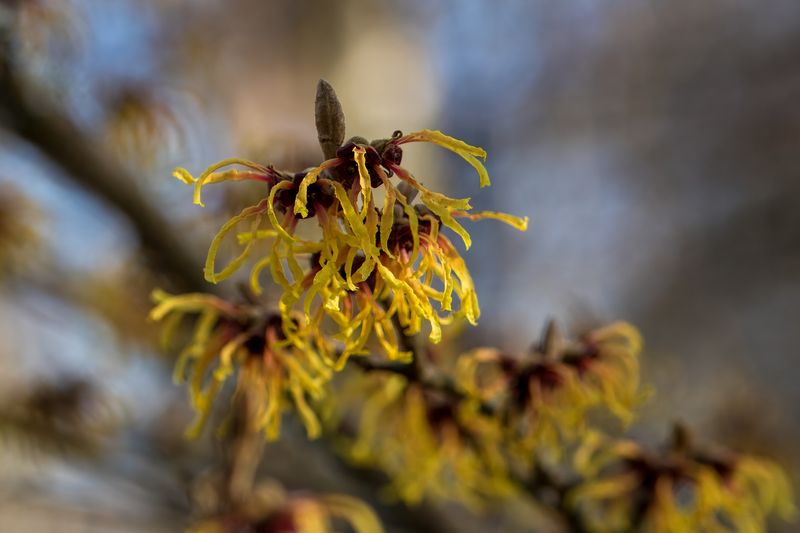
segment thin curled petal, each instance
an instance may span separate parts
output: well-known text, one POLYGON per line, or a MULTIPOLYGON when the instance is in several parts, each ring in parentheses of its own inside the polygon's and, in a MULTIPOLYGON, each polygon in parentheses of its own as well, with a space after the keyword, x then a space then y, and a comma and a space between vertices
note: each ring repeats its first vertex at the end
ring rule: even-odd
POLYGON ((237 164, 241 165, 265 174, 270 171, 267 168, 254 162, 238 158, 229 158, 218 162, 208 167, 198 178, 194 179, 191 174, 186 169, 179 167, 173 171, 173 176, 187 184, 194 185, 193 203, 204 207, 204 205, 201 200, 201 191, 203 186, 209 183, 215 183, 228 180, 245 179, 244 175, 237 171, 231 171, 222 176, 213 177, 214 172, 225 166, 237 164))
POLYGON ((366 255, 375 255, 377 252, 374 245, 374 238, 370 238, 361 217, 355 210, 343 186, 337 182, 330 182, 334 188, 336 196, 340 203, 345 218, 353 233, 358 240, 366 255))
POLYGON ((354 262, 355 258, 359 251, 358 248, 353 247, 347 252, 344 268, 345 273, 345 277, 347 284, 349 290, 354 291, 357 289, 353 281, 352 272, 354 262))
MULTIPOLYGON (((451 198, 443 194, 428 189, 416 180, 412 174, 404 168, 398 165, 390 164, 389 168, 396 173, 398 177, 422 193, 426 193, 436 204, 452 209, 467 210, 471 209, 470 198, 451 198)), ((404 195, 398 195, 398 198, 404 195)))
POLYGON ((271 274, 273 279, 286 293, 292 293, 292 288, 284 272, 280 252, 282 241, 276 240, 272 248, 269 265, 271 274))
POLYGON ((267 391, 267 398, 266 407, 259 421, 259 425, 264 428, 266 436, 268 441, 273 441, 277 439, 280 432, 281 420, 280 413, 282 405, 283 391, 283 374, 276 368, 268 368, 268 370, 274 373, 273 378, 266 381, 267 391))
POLYGON ((289 388, 297 410, 301 418, 306 429, 307 435, 309 439, 315 439, 319 437, 321 433, 321 425, 316 415, 307 402, 299 381, 292 379, 289 388))
POLYGON ((150 312, 148 316, 149 320, 155 321, 159 321, 165 317, 168 313, 178 310, 182 312, 200 312, 210 307, 218 309, 229 314, 233 314, 230 304, 212 295, 201 293, 191 293, 175 296, 171 295, 160 289, 155 289, 150 297, 158 303, 150 312))
POLYGON ((237 234, 237 242, 241 245, 246 244, 252 240, 260 240, 265 239, 274 238, 278 236, 278 232, 274 230, 258 230, 254 232, 246 232, 237 234))
POLYGON ((421 193, 421 200, 423 204, 436 214, 441 220, 444 225, 457 233, 462 239, 467 250, 471 247, 471 237, 465 228, 452 217, 451 211, 447 206, 442 204, 426 192, 421 193))
POLYGON ((212 404, 218 393, 222 382, 213 379, 205 389, 203 389, 203 383, 205 379, 207 370, 217 355, 216 350, 208 349, 199 360, 197 360, 193 366, 190 384, 190 400, 196 412, 195 422, 186 430, 186 438, 193 439, 199 437, 207 421, 211 411, 212 404))
POLYGON ((329 281, 333 276, 336 268, 334 263, 328 263, 314 276, 312 284, 308 290, 305 298, 304 307, 305 314, 310 320, 311 308, 311 304, 315 295, 324 287, 329 283, 329 281))
POLYGON ((490 180, 487 170, 478 158, 486 160, 486 152, 482 148, 470 145, 458 139, 448 136, 437 130, 426 130, 428 129, 408 134, 402 137, 395 142, 401 144, 409 142, 430 142, 447 149, 459 155, 475 168, 479 176, 480 187, 485 187, 490 185, 490 180))
POLYGON ((253 267, 250 274, 250 286, 256 296, 263 294, 263 289, 260 283, 259 278, 260 274, 264 268, 268 267, 273 256, 269 255, 259 260, 253 267))
MULTIPOLYGON (((465 211, 471 209, 470 198, 458 199, 450 198, 442 194, 429 190, 417 182, 409 172, 400 166, 390 164, 390 168, 402 179, 420 191, 420 201, 441 219, 443 224, 459 234, 464 242, 467 249, 471 247, 471 239, 468 233, 453 217, 451 213, 456 210, 461 211, 465 211)), ((405 205, 404 199, 399 193, 396 198, 405 205)))
POLYGON ((242 333, 226 344, 222 348, 219 355, 219 364, 213 375, 215 380, 222 382, 226 380, 233 372, 233 362, 234 358, 239 351, 246 340, 251 336, 250 333, 242 333))
POLYGON ((364 147, 356 145, 353 149, 355 162, 357 163, 360 185, 363 196, 362 216, 365 215, 371 200, 371 180, 366 166, 365 153, 366 151, 364 147))
POLYGON ((186 378, 185 371, 190 359, 201 357, 207 346, 212 329, 217 321, 219 316, 217 311, 213 309, 207 309, 201 312, 201 316, 197 323, 191 343, 180 353, 176 361, 173 376, 173 382, 176 384, 181 384, 185 382, 186 378))
POLYGON ((467 218, 470 220, 493 219, 498 220, 521 231, 526 231, 528 226, 529 217, 520 217, 500 212, 488 211, 484 211, 472 213, 468 213, 464 211, 453 211, 452 214, 454 217, 467 218))
POLYGON ((249 256, 256 241, 250 240, 245 246, 244 250, 224 268, 219 272, 215 271, 216 256, 223 240, 230 231, 240 222, 252 216, 257 216, 252 226, 251 232, 255 232, 262 219, 261 215, 265 209, 264 200, 257 205, 246 208, 226 222, 214 237, 210 245, 204 269, 204 273, 205 279, 211 283, 216 283, 225 279, 235 272, 244 262, 249 256))
POLYGON ((308 189, 312 184, 316 182, 319 176, 323 171, 340 163, 340 159, 332 159, 324 162, 319 166, 312 169, 306 174, 299 185, 298 192, 295 200, 294 209, 294 213, 299 214, 304 218, 308 216, 307 201, 307 195, 308 189))
POLYGON ((282 181, 272 187, 269 194, 267 206, 267 211, 269 219, 273 227, 281 237, 293 243, 296 239, 286 231, 286 229, 279 223, 274 207, 275 197, 278 191, 287 189, 291 189, 295 185, 290 181, 282 181))
POLYGON ((179 180, 188 185, 192 185, 195 183, 195 179, 187 169, 180 167, 178 167, 173 170, 172 176, 179 180))

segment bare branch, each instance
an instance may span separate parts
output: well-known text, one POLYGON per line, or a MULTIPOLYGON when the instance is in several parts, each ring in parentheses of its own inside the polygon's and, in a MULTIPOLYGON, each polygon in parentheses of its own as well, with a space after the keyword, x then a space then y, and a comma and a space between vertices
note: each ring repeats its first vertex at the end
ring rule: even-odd
POLYGON ((168 230, 169 224, 134 185, 136 180, 119 165, 110 160, 95 148, 95 142, 44 97, 37 97, 37 89, 23 83, 15 73, 7 43, 0 42, 0 124, 10 132, 35 146, 64 172, 77 185, 110 204, 127 217, 140 239, 142 246, 151 253, 151 257, 169 276, 179 289, 208 291, 211 286, 205 283, 198 265, 200 261, 174 233, 168 230))

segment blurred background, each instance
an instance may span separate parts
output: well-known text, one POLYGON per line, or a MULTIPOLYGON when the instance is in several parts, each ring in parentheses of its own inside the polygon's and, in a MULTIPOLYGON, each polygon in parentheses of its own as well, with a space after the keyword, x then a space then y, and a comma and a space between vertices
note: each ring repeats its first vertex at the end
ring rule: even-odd
MULTIPOLYGON (((214 444, 187 444, 180 433, 191 418, 184 390, 171 385, 171 361, 156 350, 156 327, 146 322, 150 289, 201 290, 205 246, 222 221, 261 192, 242 185, 208 189, 206 210, 192 205, 188 188, 169 176, 177 164, 195 172, 232 155, 297 170, 320 161, 312 111, 316 82, 324 77, 335 87, 346 113, 348 134, 376 138, 430 127, 486 148, 493 187, 479 191, 477 177, 460 159, 435 148, 409 146, 404 160, 423 182, 454 196, 472 196, 475 208, 506 211, 532 219, 527 234, 488 221, 470 225, 475 245, 467 255, 483 309, 480 326, 460 339, 463 346, 490 345, 524 351, 550 316, 574 334, 602 322, 625 318, 645 334, 644 380, 657 390, 632 433, 647 441, 660 442, 675 419, 687 422, 700 440, 777 458, 797 482, 800 474, 800 121, 800 4, 795 1, 677 0, 667 3, 623 1, 460 1, 54 0, 4 0, 0 2, 0 470, 0 531, 174 531, 183 527, 197 497, 195 481, 215 458, 214 444)), ((308 443, 297 430, 267 450, 266 470, 288 486, 354 494, 374 501, 375 481, 347 469, 323 443, 308 443)), ((386 507, 382 516, 392 531, 483 531, 486 523, 467 519, 459 508, 426 506, 415 510, 386 507)))

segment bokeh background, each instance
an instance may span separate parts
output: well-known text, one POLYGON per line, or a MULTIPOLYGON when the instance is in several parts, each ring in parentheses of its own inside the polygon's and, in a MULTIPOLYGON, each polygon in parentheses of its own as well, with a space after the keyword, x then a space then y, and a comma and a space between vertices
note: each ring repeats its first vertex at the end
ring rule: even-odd
MULTIPOLYGON (((170 384, 171 361, 156 350, 156 328, 145 321, 151 288, 201 289, 204 248, 220 223, 259 193, 247 187, 210 188, 205 211, 191 205, 189 190, 169 176, 176 164, 197 172, 221 158, 239 156, 298 170, 320 160, 312 112, 316 81, 324 77, 335 86, 347 116, 348 135, 382 138, 395 130, 439 129, 487 149, 493 187, 479 191, 476 176, 456 157, 434 148, 410 147, 405 158, 420 178, 453 196, 471 196, 476 207, 530 216, 530 230, 523 234, 489 221, 471 225, 475 245, 467 256, 484 310, 480 325, 460 339, 464 346, 488 344, 524 351, 548 318, 555 318, 571 333, 618 318, 637 324, 645 336, 644 379, 656 389, 632 434, 659 443, 674 420, 686 421, 698 439, 777 458, 797 481, 800 477, 800 37, 800 3, 793 1, 475 1, 7 0, 0 2, 0 423, 0 531, 176 531, 184 525, 193 501, 193 482, 214 458, 214 445, 183 442, 181 430, 191 417, 183 390, 170 384)), ((322 443, 307 443, 298 431, 268 449, 265 469, 289 487, 346 492, 374 500, 375 481, 349 471, 322 443)), ((414 511, 390 506, 381 511, 389 529, 399 531, 483 531, 500 516, 476 522, 458 508, 428 505, 414 511)))

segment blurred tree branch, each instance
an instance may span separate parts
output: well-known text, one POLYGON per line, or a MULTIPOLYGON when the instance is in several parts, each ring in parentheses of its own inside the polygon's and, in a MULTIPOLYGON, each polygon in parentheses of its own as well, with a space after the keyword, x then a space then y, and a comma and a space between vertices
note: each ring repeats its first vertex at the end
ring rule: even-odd
POLYGON ((136 179, 96 149, 93 140, 38 90, 22 80, 15 69, 7 30, 0 28, 0 126, 37 148, 62 170, 77 185, 114 207, 128 219, 151 257, 179 289, 207 292, 211 287, 204 281, 195 256, 173 232, 167 230, 169 224, 134 185, 136 179))

